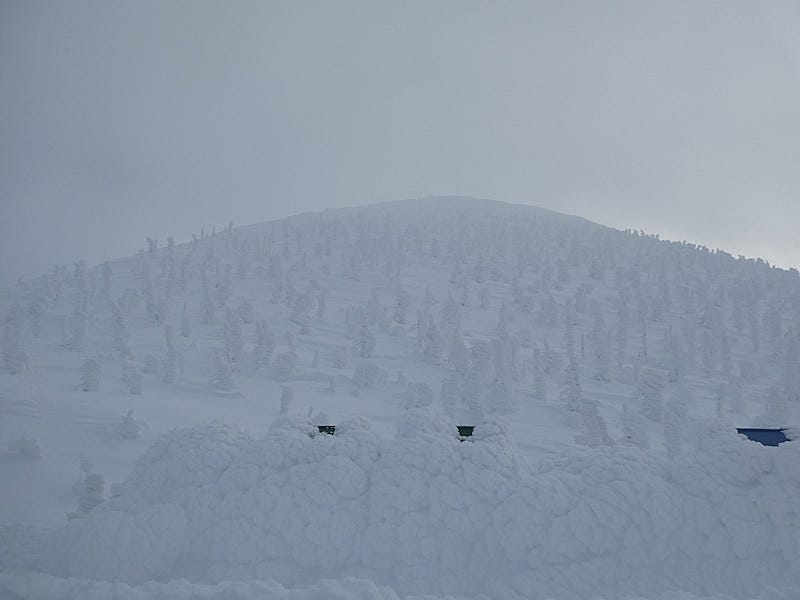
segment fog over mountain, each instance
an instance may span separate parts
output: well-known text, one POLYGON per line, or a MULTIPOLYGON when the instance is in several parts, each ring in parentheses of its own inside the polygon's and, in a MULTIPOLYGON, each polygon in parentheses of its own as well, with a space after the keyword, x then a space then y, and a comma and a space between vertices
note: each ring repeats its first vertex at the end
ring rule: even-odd
POLYGON ((143 234, 185 240, 201 226, 259 222, 308 210, 442 194, 460 194, 549 207, 623 229, 634 228, 769 260, 785 266, 800 264, 794 227, 798 219, 800 128, 795 109, 800 103, 800 8, 793 2, 658 3, 340 2, 264 3, 266 2, 2 2, 0 19, 0 275, 5 281, 82 257, 91 263, 137 251, 143 234))

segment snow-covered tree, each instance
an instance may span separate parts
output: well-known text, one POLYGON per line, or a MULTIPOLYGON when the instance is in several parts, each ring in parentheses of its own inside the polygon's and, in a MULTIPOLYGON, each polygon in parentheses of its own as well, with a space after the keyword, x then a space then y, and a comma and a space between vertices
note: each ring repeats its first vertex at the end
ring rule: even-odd
POLYGON ((442 405, 452 408, 460 405, 462 392, 461 377, 458 372, 451 370, 446 378, 442 381, 441 394, 440 398, 442 405))
POLYGON ((627 399, 623 402, 623 409, 620 416, 620 424, 622 432, 622 443, 633 445, 644 449, 649 447, 649 442, 647 434, 646 423, 638 406, 639 398, 633 398, 627 399))
POLYGON ((83 363, 80 385, 80 389, 85 392, 98 392, 101 373, 101 365, 98 359, 94 358, 87 358, 83 363))
POLYGON ((139 439, 141 427, 140 425, 133 416, 133 409, 130 409, 123 417, 118 429, 120 436, 126 439, 139 439))
POLYGON ((534 398, 539 405, 543 404, 546 400, 546 385, 542 354, 539 348, 534 349, 533 362, 533 371, 534 393, 534 398))
POLYGON ((83 311, 76 311, 73 315, 70 321, 71 327, 71 334, 68 343, 68 348, 74 352, 82 352, 85 348, 87 331, 88 329, 88 315, 83 311))
POLYGON ((422 346, 422 355, 425 361, 430 364, 439 365, 444 361, 445 342, 436 325, 432 318, 430 318, 425 331, 422 346))
POLYGON ((287 352, 283 352, 276 355, 272 367, 272 379, 279 382, 289 381, 294 375, 294 371, 298 361, 298 357, 296 353, 290 350, 287 352))
POLYGON ((333 348, 332 356, 331 359, 332 359, 333 367, 337 369, 347 369, 349 366, 349 353, 347 347, 342 345, 338 345, 333 348))
POLYGON ((232 368, 236 369, 243 355, 244 349, 244 344, 242 330, 242 321, 229 307, 226 311, 226 316, 223 330, 225 346, 228 361, 232 364, 232 368))
POLYGON ((360 358, 364 359, 372 357, 375 351, 376 339, 369 325, 364 324, 358 337, 355 344, 355 352, 360 358))
POLYGON ((104 477, 100 474, 94 473, 90 473, 85 476, 84 488, 78 502, 78 507, 76 511, 67 516, 69 519, 78 518, 85 516, 94 508, 104 501, 104 488, 105 482, 104 477))
POLYGON ((563 405, 568 412, 577 415, 583 401, 583 394, 581 386, 576 358, 573 354, 569 358, 562 382, 560 394, 560 398, 563 405))
POLYGON ((230 391, 235 389, 235 385, 232 367, 225 351, 217 351, 215 354, 214 375, 214 379, 213 383, 215 388, 222 391, 230 391))
POLYGON ((393 321, 401 325, 406 325, 408 321, 408 313, 411 303, 411 296, 408 292, 399 287, 396 291, 395 299, 393 307, 393 321))
POLYGON ((10 310, 6 319, 3 330, 2 351, 4 364, 7 371, 14 374, 22 373, 27 369, 29 357, 23 348, 23 332, 24 314, 20 305, 15 303, 10 310))
POLYGON ((280 414, 284 415, 288 414, 292 400, 294 399, 294 389, 289 386, 282 386, 281 389, 280 410, 280 414))
POLYGON ((461 323, 459 307, 458 303, 454 299, 452 294, 448 294, 448 299, 441 311, 441 315, 440 328, 445 339, 449 339, 456 335, 460 335, 461 331, 461 323))
POLYGON ((594 378, 605 382, 610 380, 609 371, 609 354, 608 333, 599 303, 593 306, 594 320, 592 334, 592 357, 595 368, 594 378))
POLYGON ((126 358, 123 364, 123 372, 122 379, 128 389, 129 393, 136 395, 141 395, 143 390, 143 376, 136 363, 126 358))
POLYGON ((181 336, 185 338, 191 338, 192 333, 191 322, 188 315, 187 310, 187 305, 185 302, 182 309, 181 326, 181 336))
POLYGON ((9 452, 17 454, 21 457, 28 460, 36 460, 41 459, 42 455, 41 449, 39 443, 33 438, 23 436, 18 438, 12 443, 8 447, 9 452))
POLYGON ((255 336, 255 342, 253 350, 253 358, 257 367, 265 367, 269 365, 276 346, 275 336, 270 329, 267 321, 262 320, 256 323, 255 336))
POLYGON ((166 356, 164 361, 163 380, 166 383, 173 383, 176 381, 179 369, 179 363, 180 359, 179 354, 174 342, 174 337, 173 330, 171 325, 165 325, 166 356))
POLYGON ((649 368, 643 368, 638 370, 638 377, 635 390, 632 399, 637 405, 643 416, 652 421, 657 422, 661 422, 663 415, 663 377, 660 371, 649 368))
POLYGON ((579 407, 580 428, 580 432, 576 437, 576 442, 593 448, 612 445, 612 441, 608 433, 607 424, 599 412, 597 403, 583 397, 579 407))
POLYGON ((356 386, 360 388, 368 388, 380 386, 386 384, 388 377, 387 372, 377 365, 361 361, 355 364, 353 379, 356 386))
POLYGON ((690 393, 687 387, 683 383, 672 387, 667 401, 664 408, 664 426, 665 446, 669 455, 673 457, 680 455, 682 448, 686 425, 688 417, 688 408, 690 393))

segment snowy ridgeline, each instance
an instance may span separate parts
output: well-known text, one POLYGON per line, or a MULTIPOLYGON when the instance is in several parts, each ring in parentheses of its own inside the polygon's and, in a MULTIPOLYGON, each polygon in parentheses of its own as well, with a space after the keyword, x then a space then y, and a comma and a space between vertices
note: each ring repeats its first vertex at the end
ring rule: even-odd
MULTIPOLYGON (((184 579, 194 583, 163 585, 163 597, 387 598, 415 594, 503 598, 681 598, 718 594, 739 598, 794 598, 787 590, 800 587, 799 447, 765 448, 723 431, 697 431, 696 456, 672 459, 631 446, 580 450, 531 467, 518 453, 501 421, 492 419, 476 427, 473 439, 461 443, 450 428, 412 412, 393 440, 377 437, 361 419, 340 424, 336 436, 320 435, 303 419, 278 420, 262 440, 221 424, 176 431, 157 439, 113 497, 72 521, 49 544, 51 556, 37 558, 33 549, 27 569, 48 574, 0 576, 0 588, 27 598, 44 598, 49 588, 66 598, 71 585, 100 598, 115 580, 121 598, 147 597, 167 580, 184 579), (342 581, 315 584, 298 595, 282 587, 306 586, 328 578, 342 581), (63 576, 96 580, 80 587, 63 576)), ((7 530, 0 546, 16 542, 7 530)))

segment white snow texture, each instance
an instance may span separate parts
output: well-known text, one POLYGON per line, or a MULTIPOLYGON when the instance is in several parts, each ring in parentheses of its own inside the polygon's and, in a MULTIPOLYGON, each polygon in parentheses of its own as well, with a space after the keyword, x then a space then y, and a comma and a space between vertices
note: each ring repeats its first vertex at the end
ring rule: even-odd
MULTIPOLYGON (((293 597, 280 586, 296 586, 316 580, 356 577, 373 581, 358 598, 396 597, 375 587, 389 586, 398 593, 501 598, 677 597, 720 594, 736 598, 785 598, 786 591, 800 586, 800 520, 797 497, 800 488, 799 451, 793 443, 773 450, 720 431, 702 431, 697 456, 672 461, 632 446, 579 450, 530 468, 518 454, 502 422, 494 419, 477 426, 473 439, 460 443, 453 429, 418 416, 402 427, 396 439, 380 439, 360 420, 341 424, 334 436, 315 434, 309 423, 294 418, 277 421, 263 440, 219 424, 175 431, 160 438, 138 462, 118 495, 66 525, 53 572, 71 577, 139 584, 185 578, 197 585, 260 580, 279 582, 252 597, 293 597)), ((0 589, 25 588, 24 577, 0 578, 0 589)), ((190 597, 226 597, 217 585, 190 597)), ((183 598, 178 587, 163 596, 183 598)), ((102 582, 91 582, 90 589, 104 590, 102 582)), ((37 597, 34 585, 24 597, 37 597)), ((309 588, 307 598, 323 592, 309 588)))

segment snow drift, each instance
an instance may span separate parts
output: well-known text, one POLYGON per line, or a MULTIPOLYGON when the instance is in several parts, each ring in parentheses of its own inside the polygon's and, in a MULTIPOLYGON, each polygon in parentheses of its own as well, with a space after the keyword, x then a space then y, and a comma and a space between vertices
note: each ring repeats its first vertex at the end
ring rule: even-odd
POLYGON ((580 451, 531 467, 521 459, 500 420, 481 424, 470 441, 459 442, 454 430, 438 422, 415 418, 400 428, 397 439, 379 439, 362 420, 340 424, 336 436, 320 435, 304 420, 279 420, 262 440, 222 424, 175 431, 160 438, 143 456, 116 495, 83 517, 68 522, 54 574, 132 584, 180 579, 215 585, 227 580, 271 580, 287 586, 351 576, 390 586, 400 594, 481 595, 492 597, 583 598, 592 596, 659 595, 669 589, 701 595, 726 594, 736 598, 759 596, 764 589, 800 587, 800 476, 797 444, 770 449, 718 431, 697 441, 691 457, 669 460, 629 446, 580 451))

